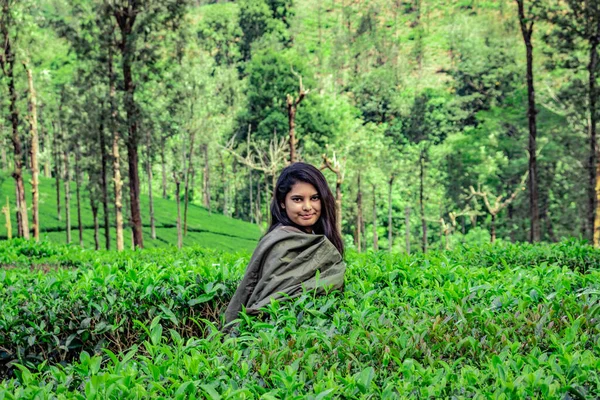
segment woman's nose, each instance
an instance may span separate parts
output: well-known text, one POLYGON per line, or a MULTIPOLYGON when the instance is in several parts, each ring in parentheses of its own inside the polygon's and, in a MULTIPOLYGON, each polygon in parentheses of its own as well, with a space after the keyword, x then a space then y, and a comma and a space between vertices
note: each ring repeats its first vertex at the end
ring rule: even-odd
POLYGON ((311 206, 309 202, 304 202, 303 205, 303 209, 306 210, 310 210, 311 208, 311 206))

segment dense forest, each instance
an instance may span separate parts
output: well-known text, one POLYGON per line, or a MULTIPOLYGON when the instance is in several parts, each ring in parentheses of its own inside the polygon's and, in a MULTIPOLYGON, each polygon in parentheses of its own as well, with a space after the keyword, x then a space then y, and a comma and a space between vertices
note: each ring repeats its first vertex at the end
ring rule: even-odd
POLYGON ((70 209, 90 205, 96 226, 96 247, 110 247, 111 237, 120 251, 129 237, 138 248, 155 238, 153 198, 176 199, 179 245, 186 233, 189 204, 199 204, 211 211, 265 226, 274 180, 287 162, 306 161, 321 167, 336 196, 345 240, 359 251, 372 248, 411 252, 489 240, 552 242, 574 236, 600 245, 600 168, 597 135, 597 82, 600 35, 600 0, 242 0, 238 1, 134 0, 0 0, 0 138, 2 179, 14 179, 15 191, 2 200, 8 236, 39 237, 46 221, 39 216, 39 179, 54 179, 57 207, 54 214, 64 227, 68 242, 82 220, 72 221, 70 209), (139 206, 142 195, 149 199, 148 212, 139 206), (151 236, 144 236, 141 226, 151 226, 151 236))

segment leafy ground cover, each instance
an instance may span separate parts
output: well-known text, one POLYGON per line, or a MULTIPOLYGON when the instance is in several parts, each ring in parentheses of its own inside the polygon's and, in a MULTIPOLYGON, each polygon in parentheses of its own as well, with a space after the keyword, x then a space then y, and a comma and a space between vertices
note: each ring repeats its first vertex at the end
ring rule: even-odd
MULTIPOLYGON (((184 238, 184 245, 189 246, 199 246, 232 251, 244 250, 249 251, 253 250, 261 234, 260 229, 257 225, 227 217, 218 213, 211 213, 204 208, 195 204, 189 204, 188 233, 184 238)), ((165 199, 154 195, 155 218, 157 230, 157 240, 151 240, 149 216, 149 203, 147 195, 140 196, 144 227, 145 247, 168 247, 177 243, 176 219, 177 211, 175 200, 165 199)), ((53 180, 40 176, 40 211, 41 237, 45 240, 66 244, 65 212, 63 203, 62 221, 57 220, 56 194, 53 180)), ((84 227, 83 241, 86 248, 94 248, 94 235, 92 213, 87 192, 82 191, 82 223, 84 227)), ((14 179, 5 174, 0 173, 0 204, 5 205, 7 195, 14 204, 14 179)), ((72 243, 78 243, 77 214, 74 194, 71 204, 72 243)), ((7 234, 3 215, 0 225, 0 239, 6 239, 7 234)), ((130 230, 126 229, 124 237, 126 246, 131 245, 130 230)), ((111 248, 116 248, 114 227, 111 227, 111 248)), ((13 236, 16 231, 16 214, 11 212, 12 218, 13 236)), ((31 192, 28 185, 26 192, 28 204, 31 205, 31 192)), ((103 229, 100 231, 100 244, 104 246, 103 229)), ((99 214, 100 223, 104 220, 100 209, 99 214)), ((75 183, 71 187, 71 192, 75 194, 75 183)), ((114 223, 112 215, 110 223, 114 223)))
POLYGON ((270 304, 261 319, 242 316, 239 327, 229 336, 219 332, 221 314, 243 272, 249 254, 189 248, 182 251, 159 249, 120 253, 94 252, 60 246, 17 241, 0 245, 0 261, 5 268, 0 272, 0 366, 4 375, 0 387, 0 398, 397 398, 596 398, 600 397, 600 275, 597 250, 574 242, 536 246, 510 245, 461 248, 451 252, 433 252, 426 255, 349 254, 345 292, 316 298, 311 292, 288 302, 270 304))

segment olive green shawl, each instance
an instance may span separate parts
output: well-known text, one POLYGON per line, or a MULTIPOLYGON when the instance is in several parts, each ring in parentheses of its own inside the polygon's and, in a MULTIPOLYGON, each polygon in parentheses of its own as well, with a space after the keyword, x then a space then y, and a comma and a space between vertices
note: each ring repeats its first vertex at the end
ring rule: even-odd
POLYGON ((326 286, 336 289, 342 289, 344 285, 345 265, 340 254, 333 244, 323 235, 305 233, 294 227, 281 225, 277 227, 261 239, 247 267, 245 274, 234 295, 225 313, 225 324, 235 320, 244 305, 247 314, 257 314, 260 308, 270 303, 270 299, 283 299, 287 296, 296 297, 300 295, 304 289, 311 290, 316 288, 318 293, 323 293, 326 286), (318 281, 316 275, 319 270, 318 281))

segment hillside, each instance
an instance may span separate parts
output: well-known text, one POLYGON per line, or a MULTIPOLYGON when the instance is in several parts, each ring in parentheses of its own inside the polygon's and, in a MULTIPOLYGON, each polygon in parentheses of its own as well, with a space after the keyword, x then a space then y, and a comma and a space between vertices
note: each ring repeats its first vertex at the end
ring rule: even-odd
MULTIPOLYGON (((226 250, 253 250, 261 233, 259 227, 253 224, 227 217, 221 214, 213 213, 198 205, 189 204, 188 233, 184 238, 184 246, 194 245, 226 250)), ((156 247, 175 246, 177 242, 176 218, 177 214, 176 202, 155 196, 154 200, 157 240, 151 240, 148 197, 142 194, 141 201, 145 246, 149 248, 156 247)), ((55 186, 52 179, 40 177, 40 213, 41 237, 53 242, 66 243, 66 229, 64 205, 64 187, 61 181, 61 207, 62 221, 57 220, 57 206, 55 186)), ((88 194, 82 191, 82 221, 84 228, 84 247, 93 249, 94 241, 93 219, 88 194)), ((0 174, 0 196, 2 207, 6 205, 7 195, 14 211, 15 191, 14 181, 8 174, 0 174)), ((75 185, 71 186, 71 225, 72 243, 78 243, 77 215, 75 185)), ((7 232, 3 216, 0 228, 0 240, 6 239, 7 232)), ((31 184, 25 183, 29 209, 31 206, 31 184)), ((126 228, 124 234, 126 246, 131 246, 130 229, 126 228)), ((16 231, 16 214, 11 212, 12 219, 13 237, 16 231)), ((111 249, 116 248, 114 230, 111 226, 111 249)), ((103 230, 101 226, 100 242, 103 249, 104 243, 103 230)), ((103 217, 100 209, 99 213, 100 225, 103 217)), ((124 197, 124 209, 127 204, 124 197)), ((111 214, 111 225, 114 218, 111 214)), ((29 221, 31 225, 31 211, 29 221)))

